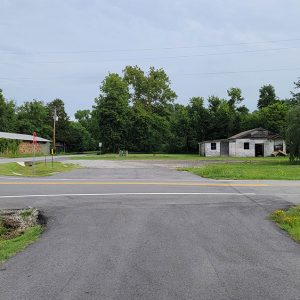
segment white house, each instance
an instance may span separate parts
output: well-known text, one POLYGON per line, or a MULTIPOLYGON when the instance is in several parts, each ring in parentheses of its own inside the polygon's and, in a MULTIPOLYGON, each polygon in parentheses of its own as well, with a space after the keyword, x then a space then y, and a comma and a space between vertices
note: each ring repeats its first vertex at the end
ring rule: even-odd
POLYGON ((286 152, 286 145, 284 140, 280 136, 280 135, 270 131, 263 128, 257 128, 242 132, 226 139, 218 140, 214 140, 206 141, 199 143, 199 154, 203 156, 225 156, 248 157, 267 156, 271 156, 275 151, 279 151, 286 152))

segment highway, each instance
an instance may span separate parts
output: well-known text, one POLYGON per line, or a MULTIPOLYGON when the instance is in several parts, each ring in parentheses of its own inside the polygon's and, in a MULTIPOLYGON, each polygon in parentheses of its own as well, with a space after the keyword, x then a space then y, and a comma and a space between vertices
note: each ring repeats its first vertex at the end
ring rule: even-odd
POLYGON ((79 161, 84 168, 46 178, 0 177, 0 208, 20 208, 31 206, 39 208, 47 219, 46 230, 38 241, 0 266, 0 299, 300 299, 300 246, 268 220, 268 216, 275 208, 286 208, 295 203, 300 203, 300 181, 219 181, 203 179, 189 173, 176 171, 173 163, 153 162, 79 161))

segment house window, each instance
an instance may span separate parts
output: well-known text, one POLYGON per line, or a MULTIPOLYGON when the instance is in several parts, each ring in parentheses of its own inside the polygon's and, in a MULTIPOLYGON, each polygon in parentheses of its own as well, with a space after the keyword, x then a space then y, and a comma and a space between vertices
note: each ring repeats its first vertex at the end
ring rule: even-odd
POLYGON ((245 142, 244 145, 244 150, 249 150, 250 146, 249 148, 249 142, 245 142))
POLYGON ((274 147, 274 151, 283 151, 283 144, 282 143, 280 144, 275 144, 274 147))
POLYGON ((216 150, 216 143, 211 143, 211 150, 216 150))

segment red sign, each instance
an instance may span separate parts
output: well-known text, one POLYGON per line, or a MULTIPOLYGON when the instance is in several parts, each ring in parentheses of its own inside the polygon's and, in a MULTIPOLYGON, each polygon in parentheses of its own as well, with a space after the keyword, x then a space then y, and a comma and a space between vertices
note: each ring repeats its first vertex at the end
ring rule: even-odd
POLYGON ((33 137, 33 144, 36 145, 37 143, 36 137, 36 133, 34 130, 33 137))

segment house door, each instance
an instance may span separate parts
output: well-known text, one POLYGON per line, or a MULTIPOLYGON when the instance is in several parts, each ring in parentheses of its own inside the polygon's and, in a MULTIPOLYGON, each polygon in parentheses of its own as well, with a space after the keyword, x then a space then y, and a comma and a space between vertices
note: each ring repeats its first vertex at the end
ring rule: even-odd
POLYGON ((255 144, 255 155, 256 157, 260 156, 264 156, 264 144, 255 144))

